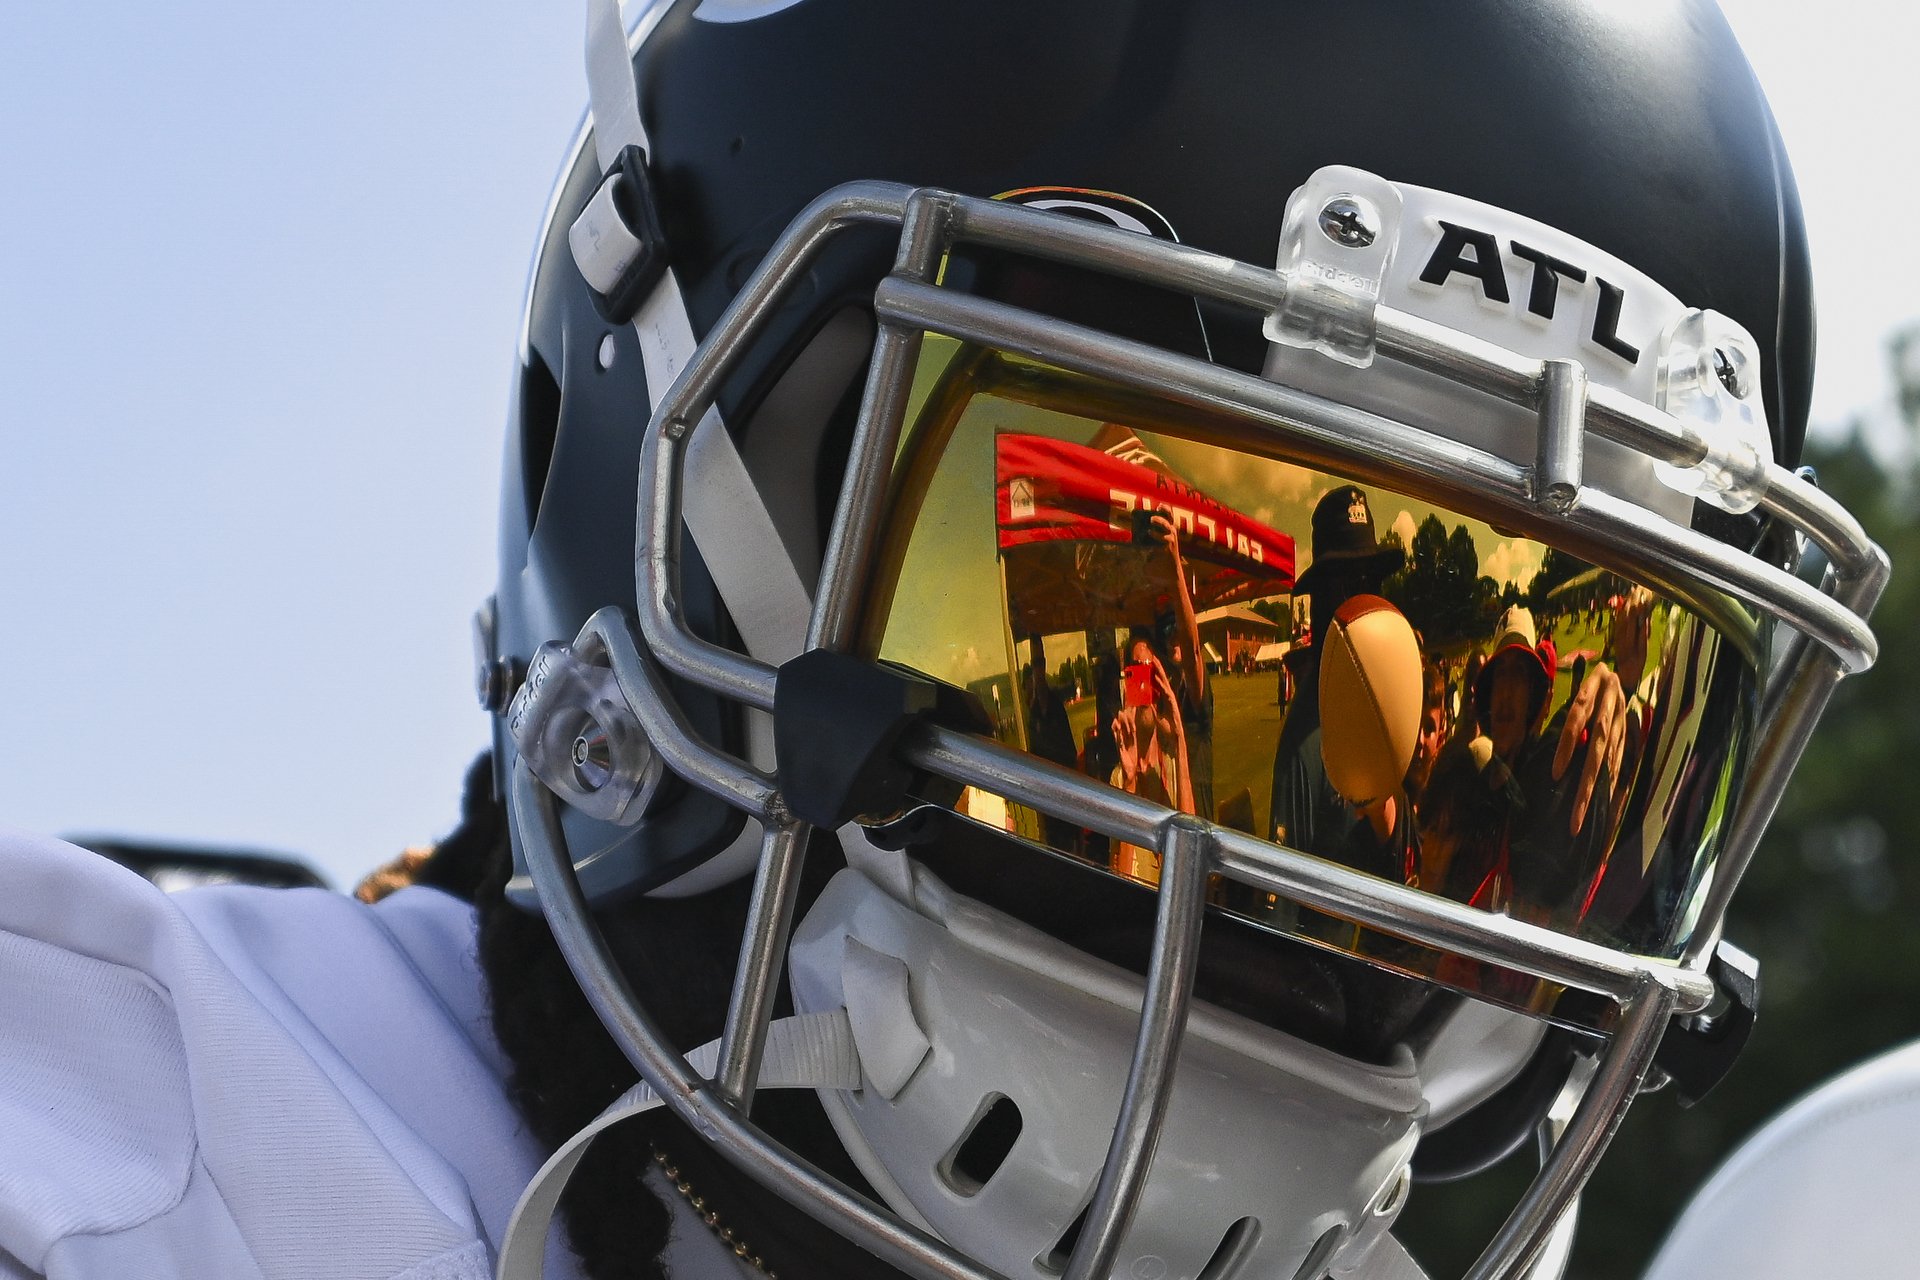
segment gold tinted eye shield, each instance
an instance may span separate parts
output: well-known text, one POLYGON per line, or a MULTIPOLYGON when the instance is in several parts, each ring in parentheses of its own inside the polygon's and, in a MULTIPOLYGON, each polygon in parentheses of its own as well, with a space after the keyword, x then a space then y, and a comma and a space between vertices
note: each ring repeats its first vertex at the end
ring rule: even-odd
MULTIPOLYGON (((973 693, 1001 743, 1140 799, 1495 914, 1646 955, 1678 956, 1685 924, 1713 865, 1751 737, 1763 645, 1751 612, 1722 597, 1703 610, 1657 594, 1628 577, 1410 495, 1178 433, 1119 420, 1126 393, 1032 363, 929 337, 925 342, 865 616, 863 651, 973 693)), ((1400 946, 1275 895, 1220 880, 1209 895, 1216 909, 1513 1003, 1549 1010, 1556 993, 1497 971, 1400 946)), ((1156 851, 973 786, 958 801, 968 816, 1115 875, 1152 885, 1160 873, 1156 851)))

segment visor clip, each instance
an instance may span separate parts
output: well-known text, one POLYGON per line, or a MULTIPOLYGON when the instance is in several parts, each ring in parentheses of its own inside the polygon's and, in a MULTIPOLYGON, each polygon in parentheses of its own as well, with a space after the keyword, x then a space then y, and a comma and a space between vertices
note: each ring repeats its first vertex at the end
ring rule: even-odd
POLYGON ((608 324, 626 324, 651 294, 669 265, 667 246, 645 152, 639 146, 628 145, 569 229, 568 240, 574 261, 591 290, 595 309, 608 324))
POLYGON ((1682 1107, 1698 1104, 1728 1073, 1750 1037, 1758 1014, 1759 980, 1757 959, 1724 939, 1718 943, 1707 970, 1717 993, 1709 1008, 1671 1022, 1655 1055, 1654 1066, 1672 1082, 1682 1107))
POLYGON ((774 733, 779 785, 789 812, 815 826, 833 831, 856 817, 894 815, 907 805, 916 780, 915 771, 895 755, 904 733, 923 718, 963 731, 992 733, 992 721, 974 694, 891 663, 868 661, 818 648, 799 655, 780 667, 775 690, 774 733))

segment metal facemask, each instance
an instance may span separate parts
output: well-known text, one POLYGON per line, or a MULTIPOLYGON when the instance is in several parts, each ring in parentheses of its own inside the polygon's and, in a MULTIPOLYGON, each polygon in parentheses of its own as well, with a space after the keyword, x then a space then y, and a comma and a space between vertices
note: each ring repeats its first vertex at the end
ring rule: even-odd
MULTIPOLYGON (((904 1271, 929 1277, 1104 1276, 1155 1260, 1186 1273, 1387 1274, 1380 1240, 1403 1198, 1406 1158, 1429 1115, 1414 1049, 1366 1065, 1194 999, 1203 924, 1285 937, 1606 1042, 1557 1119, 1541 1172, 1472 1274, 1512 1276, 1538 1261, 1673 1026, 1706 1030, 1726 1002, 1717 949, 1728 901, 1835 684, 1876 655, 1866 619, 1888 573, 1884 555, 1839 505, 1772 460, 1755 343, 1728 317, 1690 309, 1624 262, 1515 214, 1346 168, 1316 172, 1288 204, 1275 269, 1015 203, 871 182, 828 191, 799 215, 699 344, 641 217, 644 146, 617 5, 597 2, 589 47, 603 185, 572 230, 574 257, 599 295, 626 295, 658 399, 644 433, 635 528, 637 619, 611 607, 536 655, 508 713, 516 851, 563 950, 608 1029, 660 1099, 744 1170, 904 1271), (714 404, 732 366, 836 237, 875 225, 898 230, 897 260, 871 296, 878 333, 818 584, 730 604, 749 653, 699 638, 678 607, 684 526, 714 562, 730 524, 763 518, 714 404), (563 814, 637 823, 671 776, 745 814, 759 834, 755 887, 724 1038, 696 1063, 670 1047, 614 966, 568 855, 563 814), (1076 994, 1055 1012, 1060 1059, 1131 1029, 1131 1056, 1102 1083, 1093 1146, 1054 1167, 966 1150, 982 1130, 1004 1133, 1003 1093, 982 1093, 924 1153, 890 1126, 926 1075, 957 1070, 933 1023, 976 1028, 985 1053, 998 1047, 965 996, 1000 984, 1031 1023, 1053 983, 1076 994), (1338 1112, 1379 1141, 1338 1173, 1326 1210, 1289 1224, 1235 1207, 1216 1247, 1154 1225, 1176 1215, 1204 1078, 1241 1082, 1261 1106, 1338 1112), (945 268, 970 249, 1061 264, 1263 317, 1272 352, 1261 377, 965 291, 945 268), (1021 857, 1153 904, 1152 946, 1143 982, 952 891, 898 850, 960 826, 1021 857), (852 1194, 753 1126, 752 1094, 777 1078, 819 1084, 831 1116, 893 1213, 852 1194), (1061 1184, 1028 1238, 1004 1247, 963 1224, 1003 1172, 1061 1184), (801 857, 812 825, 842 830, 851 866, 794 934, 801 857), (683 711, 676 683, 744 707, 755 751, 727 751, 683 711), (1695 530, 1694 505, 1764 517, 1758 554, 1695 530), (769 1026, 790 935, 802 1028, 769 1026), (800 1069, 793 1042, 820 1027, 835 1068, 800 1069), (720 497, 688 490, 688 461, 720 497), (1532 289, 1510 291, 1503 254, 1532 289), (1823 559, 1816 585, 1789 569, 1823 559)), ((1006 1046, 1029 1075, 1048 1058, 1006 1046)))

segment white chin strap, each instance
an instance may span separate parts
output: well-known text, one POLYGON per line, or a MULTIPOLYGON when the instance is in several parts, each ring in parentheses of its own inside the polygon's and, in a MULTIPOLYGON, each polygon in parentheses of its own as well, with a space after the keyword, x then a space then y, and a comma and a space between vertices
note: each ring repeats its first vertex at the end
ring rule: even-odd
MULTIPOLYGON (((802 652, 813 600, 755 482, 716 409, 710 409, 688 435, 681 514, 749 655, 777 667, 802 652)), ((646 149, 648 139, 638 108, 631 56, 670 6, 658 1, 645 9, 629 38, 618 0, 588 0, 587 65, 596 156, 603 173, 611 170, 629 144, 646 149)), ((698 346, 677 278, 669 268, 634 317, 649 397, 658 404, 698 346)), ((763 844, 760 825, 749 818, 732 845, 650 896, 673 898, 704 892, 752 872, 763 844)), ((618 279, 638 245, 609 207, 589 233, 576 228, 569 238, 576 264, 589 281, 618 279)), ((849 860, 898 896, 908 889, 905 854, 875 849, 852 824, 838 832, 849 860)), ((751 710, 745 712, 749 761, 766 772, 776 768, 771 717, 751 710)))
MULTIPOLYGON (((750 654, 774 664, 801 653, 812 603, 765 505, 716 408, 709 410, 692 432, 687 450, 684 518, 750 654)), ((628 41, 618 0, 589 0, 587 57, 597 159, 604 174, 618 163, 627 145, 647 149, 647 136, 639 114, 628 41)), ((670 268, 634 315, 649 396, 657 405, 698 347, 685 301, 670 268)), ((574 260, 588 280, 617 280, 639 247, 608 203, 597 218, 591 207, 569 236, 574 260)), ((644 14, 634 39, 642 43, 667 6, 657 3, 644 14)))
MULTIPOLYGON (((715 407, 696 425, 686 445, 683 519, 749 654, 776 667, 802 651, 812 601, 762 497, 715 407)), ((646 7, 630 39, 618 0, 589 0, 586 56, 596 157, 603 175, 615 168, 628 145, 648 150, 648 138, 639 110, 631 56, 670 6, 657 2, 646 7)), ((633 316, 649 398, 658 405, 698 347, 686 306, 674 272, 669 268, 633 316)), ((570 230, 568 246, 585 280, 603 292, 620 278, 642 248, 620 218, 604 185, 570 230)), ((710 890, 750 872, 763 842, 759 823, 750 820, 729 847, 680 878, 653 891, 653 896, 680 897, 710 890)), ((747 756, 757 768, 771 771, 775 762, 770 719, 758 712, 746 713, 747 756)))
MULTIPOLYGON (((500 1280, 541 1280, 549 1226, 567 1183, 592 1142, 609 1128, 663 1105, 654 1087, 643 1081, 631 1087, 563 1145, 545 1163, 519 1198, 503 1241, 496 1273, 500 1280)), ((860 1084, 859 1059, 845 1011, 776 1019, 769 1028, 758 1088, 856 1089, 860 1084)), ((713 1076, 720 1048, 717 1039, 687 1054, 689 1064, 703 1076, 713 1076)))

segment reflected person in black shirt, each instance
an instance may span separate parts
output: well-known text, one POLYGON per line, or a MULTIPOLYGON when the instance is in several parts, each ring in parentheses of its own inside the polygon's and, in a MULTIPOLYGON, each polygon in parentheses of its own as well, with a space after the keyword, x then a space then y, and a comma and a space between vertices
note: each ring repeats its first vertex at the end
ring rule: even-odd
POLYGON ((1339 607, 1355 595, 1377 593, 1383 581, 1400 567, 1405 556, 1399 547, 1379 545, 1365 490, 1346 484, 1320 497, 1311 516, 1312 563, 1296 582, 1295 595, 1309 595, 1312 645, 1291 659, 1296 692, 1286 711, 1275 753, 1269 830, 1276 842, 1317 855, 1344 861, 1344 847, 1358 815, 1327 781, 1321 754, 1319 699, 1319 644, 1339 607))
MULTIPOLYGON (((1030 751, 1041 758, 1070 769, 1079 768, 1079 757, 1068 715, 1062 699, 1048 679, 1044 645, 1041 637, 1037 634, 1030 637, 1030 661, 1026 673, 1026 712, 1030 751)), ((1069 850, 1077 847, 1079 832, 1074 824, 1050 815, 1044 815, 1046 841, 1052 847, 1069 850)))

